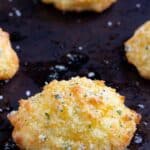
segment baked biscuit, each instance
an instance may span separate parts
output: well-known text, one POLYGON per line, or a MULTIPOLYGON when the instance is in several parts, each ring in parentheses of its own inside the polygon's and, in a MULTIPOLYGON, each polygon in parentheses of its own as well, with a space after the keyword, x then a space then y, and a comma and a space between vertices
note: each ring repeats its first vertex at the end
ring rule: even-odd
POLYGON ((9 37, 9 35, 6 31, 5 33, 0 27, 0 80, 10 79, 11 78, 15 75, 18 70, 19 66, 19 61, 17 55, 13 49, 12 49, 9 37))
POLYGON ((88 11, 93 10, 91 11, 101 12, 109 7, 118 0, 41 0, 45 3, 50 4, 48 3, 53 4, 58 8, 65 11, 78 11, 78 12, 87 10, 88 11))
POLYGON ((140 120, 140 115, 128 108, 124 104, 124 97, 119 95, 116 90, 106 86, 103 81, 99 81, 97 80, 93 81, 89 79, 76 77, 68 81, 53 81, 49 84, 45 86, 42 92, 32 97, 27 100, 21 100, 20 103, 19 110, 11 112, 8 117, 14 128, 12 136, 14 140, 21 149, 30 150, 78 150, 76 149, 83 150, 124 150, 129 144, 136 130, 136 124, 138 124, 140 120))
POLYGON ((147 78, 145 79, 150 79, 150 21, 147 22, 139 28, 137 30, 131 38, 125 44, 126 55, 129 62, 130 63, 134 65, 137 69, 142 77, 147 78))

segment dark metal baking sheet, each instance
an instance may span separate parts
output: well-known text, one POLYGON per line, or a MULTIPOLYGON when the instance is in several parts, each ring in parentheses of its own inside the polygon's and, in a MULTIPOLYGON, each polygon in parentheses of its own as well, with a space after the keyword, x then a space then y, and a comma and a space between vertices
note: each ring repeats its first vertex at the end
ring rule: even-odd
POLYGON ((143 118, 135 137, 129 147, 130 150, 149 150, 150 144, 150 82, 141 78, 134 67, 128 64, 126 60, 123 46, 123 42, 127 40, 133 33, 136 28, 150 18, 150 0, 118 0, 118 2, 109 9, 101 14, 87 12, 83 13, 65 13, 57 10, 51 6, 47 6, 36 1, 26 0, 12 0, 12 2, 8 0, 0 0, 0 27, 1 27, 10 33, 13 46, 16 50, 20 58, 21 67, 17 75, 11 81, 0 81, 0 95, 4 97, 0 102, 0 129, 0 149, 17 149, 11 139, 11 134, 12 128, 6 118, 6 114, 13 109, 17 109, 18 105, 18 100, 21 98, 27 98, 27 91, 31 91, 31 96, 40 91, 45 81, 50 81, 54 78, 61 79, 69 79, 70 77, 78 75, 83 76, 88 76, 93 78, 105 80, 107 84, 116 88, 122 94, 126 96, 126 104, 137 111, 142 114, 143 118), (65 69, 60 69, 57 65, 63 65, 65 69), (70 53, 72 58, 68 57, 70 53))

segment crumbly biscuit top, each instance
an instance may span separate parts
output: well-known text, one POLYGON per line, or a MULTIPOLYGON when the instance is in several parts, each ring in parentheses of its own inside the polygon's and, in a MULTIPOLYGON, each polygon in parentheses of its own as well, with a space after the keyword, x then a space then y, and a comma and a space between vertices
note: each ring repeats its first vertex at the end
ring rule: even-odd
POLYGON ((19 110, 12 113, 8 116, 13 126, 14 126, 13 137, 15 141, 22 149, 33 150, 39 150, 43 149, 50 150, 60 149, 65 150, 89 149, 94 150, 124 150, 129 143, 136 129, 136 124, 139 123, 140 117, 138 114, 128 108, 124 104, 124 97, 119 95, 115 90, 111 88, 106 86, 103 81, 99 81, 97 80, 93 81, 89 79, 76 77, 68 81, 52 81, 49 85, 45 86, 43 92, 32 97, 27 100, 21 100, 19 110))

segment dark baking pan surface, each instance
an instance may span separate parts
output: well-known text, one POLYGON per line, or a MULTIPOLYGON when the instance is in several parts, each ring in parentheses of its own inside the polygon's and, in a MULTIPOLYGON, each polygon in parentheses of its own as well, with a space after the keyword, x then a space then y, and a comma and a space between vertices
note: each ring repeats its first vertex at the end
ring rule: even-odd
POLYGON ((133 33, 135 29, 149 19, 150 19, 150 0, 118 0, 118 2, 109 9, 101 14, 87 12, 83 13, 65 13, 57 10, 51 6, 44 5, 36 1, 26 0, 0 0, 0 27, 9 32, 13 46, 20 58, 21 67, 17 75, 11 81, 0 81, 0 150, 16 150, 17 148, 11 138, 11 134, 12 128, 6 118, 6 114, 11 111, 18 108, 18 100, 33 95, 41 90, 44 84, 54 79, 68 79, 73 76, 87 76, 93 79, 100 79, 105 80, 107 85, 111 86, 117 89, 122 95, 126 96, 126 104, 131 108, 142 114, 143 118, 133 139, 129 147, 130 150, 150 150, 150 82, 141 78, 134 67, 128 64, 126 60, 123 44, 133 33))

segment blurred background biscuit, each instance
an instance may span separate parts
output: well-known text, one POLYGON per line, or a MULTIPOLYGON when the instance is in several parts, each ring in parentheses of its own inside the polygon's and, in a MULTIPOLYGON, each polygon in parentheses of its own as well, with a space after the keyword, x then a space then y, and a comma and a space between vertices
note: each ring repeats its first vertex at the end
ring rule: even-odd
POLYGON ((9 37, 9 35, 6 31, 5 33, 0 27, 0 80, 10 79, 11 78, 15 75, 18 70, 19 66, 19 60, 17 55, 15 51, 12 49, 9 37))
POLYGON ((125 44, 126 55, 129 63, 133 64, 137 69, 142 77, 147 78, 145 79, 150 79, 150 21, 147 21, 146 23, 139 28, 138 28, 134 34, 125 44))
POLYGON ((53 4, 58 8, 65 11, 78 11, 76 12, 85 11, 92 11, 101 12, 106 9, 110 7, 115 1, 116 3, 116 0, 41 0, 45 3, 49 4, 53 4))

